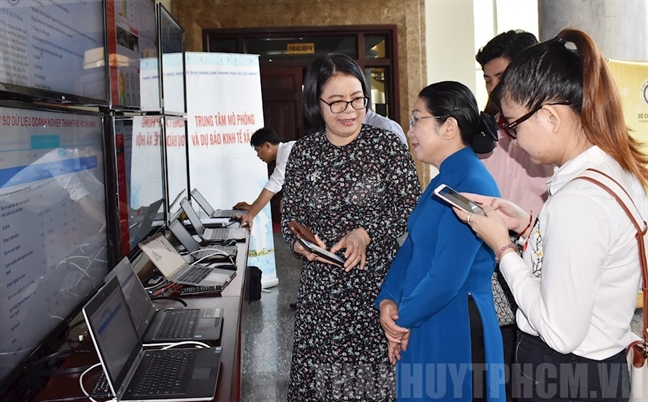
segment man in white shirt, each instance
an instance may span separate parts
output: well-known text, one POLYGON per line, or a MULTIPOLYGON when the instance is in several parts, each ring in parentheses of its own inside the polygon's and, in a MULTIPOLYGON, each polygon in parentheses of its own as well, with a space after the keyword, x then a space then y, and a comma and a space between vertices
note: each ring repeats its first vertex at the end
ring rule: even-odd
POLYGON ((274 130, 270 128, 261 128, 254 133, 251 138, 250 143, 256 151, 259 158, 265 162, 270 163, 276 160, 276 166, 263 189, 255 201, 251 204, 244 202, 238 202, 233 208, 248 211, 243 215, 236 216, 240 221, 242 226, 247 226, 251 232, 254 219, 272 198, 277 193, 282 190, 286 166, 290 152, 295 141, 291 141, 282 143, 274 130))
POLYGON ((368 109, 363 123, 376 127, 382 128, 390 131, 397 135, 400 140, 404 143, 407 148, 408 145, 407 140, 404 132, 401 126, 395 121, 374 112, 369 108, 368 109))

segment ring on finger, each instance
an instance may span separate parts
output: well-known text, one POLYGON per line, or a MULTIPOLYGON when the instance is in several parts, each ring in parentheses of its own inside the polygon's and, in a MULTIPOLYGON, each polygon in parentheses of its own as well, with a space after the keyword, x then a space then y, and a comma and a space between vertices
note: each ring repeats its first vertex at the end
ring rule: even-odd
POLYGON ((466 217, 466 223, 470 225, 471 223, 471 219, 472 213, 468 213, 466 217))

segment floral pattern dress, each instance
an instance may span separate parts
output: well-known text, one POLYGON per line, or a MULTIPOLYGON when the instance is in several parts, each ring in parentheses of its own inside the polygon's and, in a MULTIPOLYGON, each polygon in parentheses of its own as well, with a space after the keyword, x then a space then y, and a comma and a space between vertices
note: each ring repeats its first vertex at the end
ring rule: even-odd
POLYGON ((421 191, 413 161, 407 149, 394 133, 363 124, 360 135, 349 144, 339 147, 330 143, 323 131, 303 137, 293 147, 288 163, 284 188, 284 208, 282 214, 282 232, 287 243, 292 247, 295 238, 288 227, 288 222, 293 219, 309 227, 330 248, 351 231, 363 227, 372 239, 367 249, 366 270, 355 268, 347 272, 342 268, 314 261, 303 260, 298 296, 288 400, 301 402, 327 400, 391 401, 394 397, 394 370, 387 358, 387 343, 379 323, 379 311, 374 308, 374 303, 391 261, 397 250, 396 238, 405 233, 407 219, 417 202, 421 191))

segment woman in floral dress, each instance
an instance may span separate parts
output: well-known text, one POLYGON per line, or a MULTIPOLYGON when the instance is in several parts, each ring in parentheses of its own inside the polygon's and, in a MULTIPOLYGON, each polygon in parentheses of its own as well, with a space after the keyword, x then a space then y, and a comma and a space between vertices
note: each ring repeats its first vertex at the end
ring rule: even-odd
POLYGON ((404 233, 407 218, 418 201, 420 186, 411 156, 397 136, 389 131, 362 124, 368 103, 367 90, 362 71, 351 58, 338 54, 331 54, 313 61, 307 70, 304 86, 304 112, 317 132, 301 138, 293 147, 286 171, 282 217, 282 229, 285 240, 303 261, 298 297, 288 400, 301 402, 330 400, 391 401, 394 394, 394 372, 387 355, 387 346, 379 322, 379 314, 373 305, 390 263, 398 248, 396 239, 404 233), (311 228, 321 241, 319 245, 345 258, 344 268, 330 263, 303 249, 287 225, 292 219, 311 228))

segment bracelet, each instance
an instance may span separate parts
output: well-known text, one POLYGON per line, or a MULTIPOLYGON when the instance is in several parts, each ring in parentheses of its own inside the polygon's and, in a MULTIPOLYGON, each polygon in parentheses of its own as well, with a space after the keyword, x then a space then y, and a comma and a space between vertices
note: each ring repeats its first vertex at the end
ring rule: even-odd
POLYGON ((501 259, 502 255, 505 251, 509 249, 513 249, 517 251, 518 247, 517 245, 513 243, 510 243, 504 246, 497 252, 495 257, 496 263, 499 263, 501 259))
POLYGON ((530 216, 529 221, 527 225, 522 231, 518 232, 518 236, 522 236, 522 234, 526 232, 528 230, 532 223, 533 218, 532 211, 530 211, 530 216))

